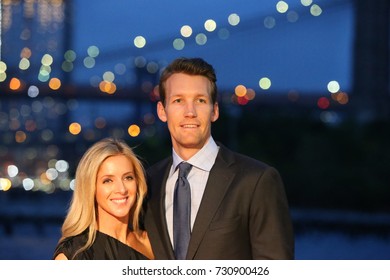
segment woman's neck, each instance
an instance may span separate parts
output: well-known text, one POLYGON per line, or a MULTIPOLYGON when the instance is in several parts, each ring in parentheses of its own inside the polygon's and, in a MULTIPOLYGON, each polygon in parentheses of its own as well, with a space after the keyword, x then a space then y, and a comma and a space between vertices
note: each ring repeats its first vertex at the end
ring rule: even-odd
POLYGON ((128 223, 122 222, 118 220, 113 220, 109 222, 105 221, 99 221, 98 224, 98 231, 99 231, 119 240, 120 241, 125 244, 127 244, 127 237, 129 232, 128 223))

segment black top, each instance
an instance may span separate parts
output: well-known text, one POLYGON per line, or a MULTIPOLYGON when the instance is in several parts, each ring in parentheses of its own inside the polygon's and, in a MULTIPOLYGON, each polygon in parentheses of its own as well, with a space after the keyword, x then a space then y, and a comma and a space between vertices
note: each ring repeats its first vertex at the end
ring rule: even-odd
POLYGON ((91 247, 73 257, 74 253, 86 243, 88 234, 88 229, 79 235, 70 237, 58 244, 53 255, 53 260, 58 254, 63 253, 68 259, 83 260, 147 260, 148 258, 142 254, 131 247, 108 235, 98 231, 96 233, 96 238, 94 242, 91 247))

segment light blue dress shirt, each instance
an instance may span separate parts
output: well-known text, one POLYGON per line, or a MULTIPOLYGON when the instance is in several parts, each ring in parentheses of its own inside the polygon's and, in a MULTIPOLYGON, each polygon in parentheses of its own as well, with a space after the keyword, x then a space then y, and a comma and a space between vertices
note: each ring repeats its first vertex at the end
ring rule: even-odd
MULTIPOLYGON (((187 178, 189 182, 191 190, 191 231, 193 226, 203 195, 209 175, 211 169, 216 159, 219 149, 219 148, 211 136, 209 140, 203 148, 187 161, 189 163, 193 166, 187 178)), ((174 189, 176 181, 178 177, 178 170, 176 170, 177 165, 183 161, 172 148, 173 163, 167 180, 166 187, 165 206, 168 231, 170 236, 171 242, 173 245, 173 211, 174 189)))

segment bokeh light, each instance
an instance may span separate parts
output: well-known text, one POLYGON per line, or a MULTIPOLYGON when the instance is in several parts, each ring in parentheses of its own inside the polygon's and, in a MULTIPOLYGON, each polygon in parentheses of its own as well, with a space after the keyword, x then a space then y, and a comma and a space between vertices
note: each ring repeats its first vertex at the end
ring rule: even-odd
POLYGON ((259 81, 259 85, 261 89, 266 90, 268 90, 271 86, 271 81, 270 79, 266 77, 262 77, 259 81))
POLYGON ((145 47, 146 43, 146 39, 142 36, 139 36, 135 37, 134 41, 134 45, 138 48, 142 48, 145 47))
POLYGON ((103 92, 107 93, 107 94, 111 95, 115 93, 117 88, 115 83, 107 81, 101 81, 99 85, 99 89, 103 92))
POLYGON ((304 6, 310 6, 311 5, 313 1, 311 0, 301 0, 301 4, 304 6))
POLYGON ((339 91, 340 90, 340 86, 338 82, 336 81, 330 81, 327 86, 328 91, 331 93, 335 93, 339 91))
POLYGON ((89 57, 85 57, 83 61, 83 63, 85 67, 90 69, 94 67, 96 63, 95 59, 93 57, 87 56, 89 57))
POLYGON ((317 102, 317 106, 321 109, 325 110, 325 109, 329 108, 330 104, 330 102, 328 98, 324 97, 320 97, 317 102))
POLYGON ((20 89, 22 85, 21 81, 17 78, 13 78, 10 80, 9 87, 10 89, 16 91, 20 89))
POLYGON ((310 13, 314 16, 320 16, 322 13, 322 9, 319 5, 315 4, 311 6, 310 9, 310 13))
POLYGON ((280 13, 286 13, 288 11, 288 7, 289 7, 287 3, 284 1, 278 1, 276 5, 276 10, 280 13))
POLYGON ((224 28, 220 28, 222 29, 218 30, 218 37, 222 40, 226 40, 230 37, 230 33, 228 29, 224 28))
POLYGON ((7 78, 7 74, 5 72, 1 73, 0 71, 0 82, 4 82, 7 78))
POLYGON ((204 28, 209 32, 211 32, 215 31, 215 30, 217 27, 217 25, 215 21, 211 19, 207 19, 209 20, 206 20, 204 24, 204 28))
POLYGON ((41 61, 42 65, 47 66, 48 66, 52 65, 53 61, 54 60, 52 56, 48 54, 46 54, 42 57, 41 61))
POLYGON ((0 62, 0 73, 2 73, 6 72, 7 68, 7 66, 5 62, 1 61, 0 62))
POLYGON ((70 124, 69 127, 69 132, 74 135, 78 135, 81 131, 81 125, 79 124, 80 123, 74 122, 70 124))
POLYGON ((101 129, 105 128, 107 123, 106 122, 105 118, 101 117, 97 117, 99 118, 96 118, 94 123, 96 128, 101 129))
POLYGON ((12 182, 9 179, 5 178, 0 178, 0 190, 4 191, 8 191, 11 187, 12 186, 12 182))
POLYGON ((103 75, 103 80, 107 82, 113 82, 115 80, 115 76, 113 72, 109 71, 106 71, 103 75))
POLYGON ((180 38, 176 38, 173 42, 173 45, 174 49, 179 50, 180 50, 184 49, 185 45, 185 44, 184 40, 180 38))
POLYGON ((72 179, 69 184, 69 188, 72 190, 76 189, 75 188, 75 181, 76 180, 72 179))
POLYGON ((180 32, 180 33, 182 36, 187 38, 191 36, 193 31, 192 32, 192 28, 189 25, 185 25, 181 27, 180 32))
POLYGON ((228 20, 229 24, 233 26, 237 26, 240 22, 240 16, 238 14, 234 13, 233 13, 228 16, 228 20))
POLYGON ((64 54, 64 58, 67 62, 71 62, 75 61, 77 56, 75 51, 71 50, 67 50, 64 54))
POLYGON ((31 49, 27 47, 25 47, 21 50, 20 57, 23 58, 29 59, 31 57, 32 53, 31 49))
POLYGON ((16 132, 15 135, 15 141, 18 143, 22 143, 26 141, 27 137, 26 133, 24 131, 20 131, 20 130, 16 132))
POLYGON ((246 93, 245 98, 250 101, 253 100, 254 100, 254 99, 256 95, 256 93, 254 89, 248 88, 246 93))
POLYGON ((128 134, 132 137, 136 137, 140 134, 140 130, 141 131, 139 126, 135 124, 133 124, 129 126, 128 130, 128 134))
POLYGON ((35 184, 34 185, 34 181, 30 178, 25 178, 25 180, 24 178, 22 182, 23 188, 27 191, 29 191, 33 189, 35 184))
POLYGON ((205 45, 207 42, 207 37, 204 33, 200 33, 198 34, 197 34, 195 39, 197 44, 200 45, 205 45))
POLYGON ((268 17, 265 17, 264 21, 264 25, 267 29, 271 29, 275 27, 276 23, 276 19, 275 18, 271 16, 266 16, 268 17))
POLYGON ((9 165, 7 169, 8 175, 10 177, 14 177, 18 175, 19 171, 18 167, 14 165, 9 165))
POLYGON ((26 58, 22 58, 19 63, 19 69, 22 70, 27 70, 30 66, 30 61, 26 58))
POLYGON ((242 97, 246 95, 247 92, 247 88, 243 85, 237 85, 235 88, 235 93, 238 97, 242 97))
POLYGON ((50 169, 46 170, 46 178, 51 181, 55 180, 56 178, 57 180, 58 175, 58 171, 54 168, 48 168, 50 169))
POLYGON ((297 12, 293 11, 288 11, 287 14, 287 20, 292 23, 297 22, 299 18, 299 16, 297 12))
POLYGON ((345 105, 349 103, 349 97, 347 93, 340 91, 339 91, 332 93, 331 96, 333 100, 342 105, 345 105))
POLYGON ((95 58, 99 55, 100 52, 98 47, 96 46, 90 46, 89 48, 88 46, 87 52, 90 57, 95 58))
POLYGON ((59 160, 55 163, 55 167, 58 171, 59 172, 64 172, 68 171, 69 167, 69 163, 67 161, 63 160, 59 160))
POLYGON ((65 61, 63 62, 61 67, 64 72, 71 72, 73 70, 74 66, 72 62, 68 61, 65 61))
POLYGON ((49 87, 53 90, 58 90, 61 86, 61 81, 57 78, 51 78, 49 82, 49 87))

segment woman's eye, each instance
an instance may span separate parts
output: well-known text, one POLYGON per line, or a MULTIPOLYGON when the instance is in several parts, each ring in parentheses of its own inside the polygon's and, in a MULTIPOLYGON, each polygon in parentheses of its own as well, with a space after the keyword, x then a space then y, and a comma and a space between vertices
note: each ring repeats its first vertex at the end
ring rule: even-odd
POLYGON ((105 179, 104 181, 103 179, 103 184, 105 184, 111 182, 111 179, 105 179))
POLYGON ((135 178, 132 176, 127 176, 126 175, 125 180, 132 180, 135 178))

